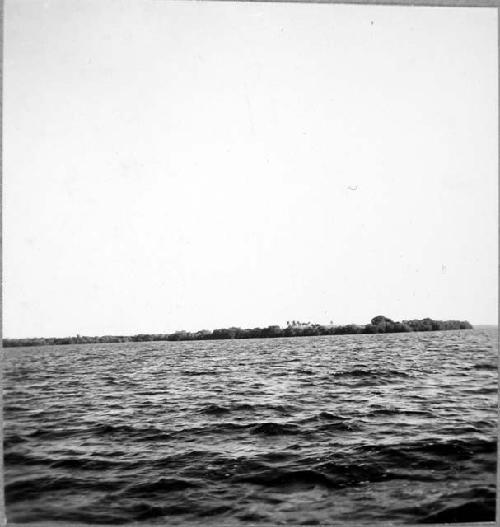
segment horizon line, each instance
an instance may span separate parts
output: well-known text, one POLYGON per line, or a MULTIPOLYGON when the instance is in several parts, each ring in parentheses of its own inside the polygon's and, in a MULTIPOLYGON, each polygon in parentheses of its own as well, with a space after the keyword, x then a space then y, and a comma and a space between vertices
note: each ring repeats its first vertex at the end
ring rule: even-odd
MULTIPOLYGON (((129 333, 123 333, 111 332, 100 334, 84 334, 76 332, 72 334, 67 334, 59 336, 50 335, 46 336, 7 337, 2 334, 2 340, 19 340, 42 339, 77 338, 82 338, 86 337, 91 338, 116 337, 133 337, 139 335, 171 335, 179 333, 191 333, 193 334, 205 331, 212 332, 221 329, 239 329, 243 330, 254 329, 263 329, 275 326, 286 328, 288 325, 272 324, 268 325, 252 327, 234 326, 229 326, 208 328, 204 328, 193 330, 184 330, 184 329, 165 332, 141 331, 129 333)), ((352 322, 344 324, 325 324, 313 322, 304 323, 300 321, 295 321, 301 324, 307 324, 311 326, 333 327, 346 326, 362 326, 370 324, 371 321, 366 324, 361 324, 352 322)), ((473 323, 467 320, 463 320, 468 322, 475 328, 485 326, 498 327, 499 322, 493 323, 473 323)), ((412 319, 408 318, 400 321, 409 320, 423 320, 426 318, 433 320, 460 320, 458 319, 433 319, 430 317, 425 317, 421 319, 414 318, 412 319)))

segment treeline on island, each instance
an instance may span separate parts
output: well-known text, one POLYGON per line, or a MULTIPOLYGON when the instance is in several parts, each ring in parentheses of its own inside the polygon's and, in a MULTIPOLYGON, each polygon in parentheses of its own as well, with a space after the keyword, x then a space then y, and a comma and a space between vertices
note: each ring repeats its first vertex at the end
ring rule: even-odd
POLYGON ((206 340, 268 338, 317 336, 328 335, 397 333, 427 331, 474 329, 468 321, 451 320, 443 321, 426 318, 419 320, 405 320, 401 322, 394 321, 384 316, 375 316, 368 325, 326 325, 296 322, 297 321, 288 322, 286 328, 282 328, 278 325, 272 325, 265 328, 243 329, 236 327, 211 330, 203 330, 196 332, 179 331, 169 334, 140 334, 132 336, 83 336, 56 338, 3 339, 3 347, 12 347, 75 344, 162 341, 183 341, 206 340))

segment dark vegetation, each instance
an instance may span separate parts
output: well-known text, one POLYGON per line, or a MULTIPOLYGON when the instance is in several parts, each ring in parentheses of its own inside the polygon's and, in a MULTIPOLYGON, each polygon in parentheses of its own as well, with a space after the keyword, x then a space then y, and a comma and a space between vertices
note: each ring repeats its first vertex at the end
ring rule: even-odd
POLYGON ((469 322, 456 320, 440 321, 427 318, 420 320, 405 320, 401 322, 396 322, 384 316, 375 316, 368 325, 357 325, 351 324, 342 326, 336 325, 305 324, 293 321, 288 323, 286 328, 274 325, 265 328, 243 329, 235 327, 222 329, 206 330, 195 332, 178 331, 170 334, 140 334, 132 336, 105 336, 95 337, 83 336, 56 338, 3 339, 3 347, 12 347, 73 344, 160 341, 179 341, 202 340, 268 338, 332 335, 359 334, 394 333, 427 331, 474 329, 469 322))

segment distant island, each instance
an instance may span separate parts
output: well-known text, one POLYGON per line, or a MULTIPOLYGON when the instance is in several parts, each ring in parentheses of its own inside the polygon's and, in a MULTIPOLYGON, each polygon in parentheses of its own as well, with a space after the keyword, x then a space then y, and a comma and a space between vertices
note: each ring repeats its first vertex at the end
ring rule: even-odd
POLYGON ((336 325, 332 324, 326 325, 306 323, 295 321, 288 321, 286 328, 282 328, 278 325, 272 325, 265 328, 243 329, 236 327, 212 330, 203 330, 195 332, 179 331, 169 334, 141 334, 130 336, 84 336, 53 338, 3 339, 3 347, 13 347, 55 345, 97 343, 144 342, 151 341, 187 341, 233 339, 273 338, 359 334, 400 333, 428 331, 457 330, 474 329, 468 321, 451 320, 441 321, 428 318, 411 320, 395 321, 380 315, 373 318, 369 324, 363 325, 336 325))

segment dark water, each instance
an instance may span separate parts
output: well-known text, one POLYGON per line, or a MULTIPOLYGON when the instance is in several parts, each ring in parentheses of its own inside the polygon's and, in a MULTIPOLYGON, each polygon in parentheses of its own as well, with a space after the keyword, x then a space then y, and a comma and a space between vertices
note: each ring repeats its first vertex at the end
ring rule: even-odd
POLYGON ((497 372, 496 329, 407 334, 338 336, 267 340, 88 345, 4 350, 4 433, 7 518, 13 522, 50 521, 101 523, 147 522, 212 524, 231 523, 312 524, 386 521, 411 522, 494 520, 496 457, 497 372))

